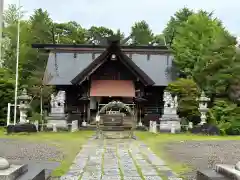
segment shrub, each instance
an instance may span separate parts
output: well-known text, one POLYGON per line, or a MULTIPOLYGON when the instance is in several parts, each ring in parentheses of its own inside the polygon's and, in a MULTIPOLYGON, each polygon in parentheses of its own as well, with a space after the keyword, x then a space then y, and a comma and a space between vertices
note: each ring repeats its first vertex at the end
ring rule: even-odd
POLYGON ((229 135, 240 135, 240 121, 238 120, 234 120, 236 121, 232 122, 229 128, 225 130, 226 134, 229 135))
POLYGON ((240 108, 235 104, 227 100, 223 99, 216 99, 215 103, 214 101, 214 106, 209 110, 208 115, 209 122, 212 124, 216 124, 220 130, 222 135, 240 135, 240 108))
POLYGON ((186 120, 193 122, 194 124, 198 124, 195 122, 194 121, 198 118, 192 118, 198 116, 199 116, 198 106, 199 106, 198 102, 196 100, 199 95, 200 95, 199 90, 196 83, 191 79, 186 79, 180 78, 175 81, 169 84, 167 88, 167 90, 173 94, 178 96, 178 105, 179 103, 178 109, 178 113, 180 117, 184 117, 188 119, 186 120))
POLYGON ((32 122, 39 121, 37 122, 41 123, 41 115, 39 113, 35 112, 33 114, 32 112, 32 117, 29 117, 30 122, 32 122))
POLYGON ((7 124, 5 119, 0 119, 0 127, 6 126, 6 124, 7 124))

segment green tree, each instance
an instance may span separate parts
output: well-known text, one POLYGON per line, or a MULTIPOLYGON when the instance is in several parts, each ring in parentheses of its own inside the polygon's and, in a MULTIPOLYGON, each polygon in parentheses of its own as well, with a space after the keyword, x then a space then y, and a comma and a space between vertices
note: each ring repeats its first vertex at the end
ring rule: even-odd
POLYGON ((164 29, 163 33, 165 37, 166 43, 169 45, 172 41, 174 38, 174 37, 178 32, 178 28, 182 26, 182 24, 183 24, 188 20, 189 16, 193 15, 194 13, 193 11, 187 8, 183 8, 175 13, 174 16, 172 16, 167 24, 166 28, 164 29))
POLYGON ((30 22, 31 26, 30 28, 32 35, 31 33, 33 40, 32 38, 32 42, 37 43, 54 43, 53 40, 55 35, 53 23, 52 19, 49 16, 48 12, 47 11, 43 11, 40 7, 40 9, 36 9, 33 14, 33 15, 30 16, 30 22))
POLYGON ((136 22, 131 28, 131 32, 130 34, 133 39, 133 44, 138 45, 147 45, 153 41, 154 36, 151 29, 150 28, 146 21, 142 20, 143 21, 136 22))
POLYGON ((7 105, 8 103, 12 103, 14 98, 14 93, 15 81, 12 75, 8 70, 4 68, 0 68, 0 100, 1 98, 0 107, 0 119, 6 119, 7 109, 7 105))
POLYGON ((54 23, 54 27, 55 41, 56 43, 65 44, 72 44, 74 43, 79 44, 83 44, 86 42, 87 30, 86 30, 80 26, 77 22, 71 21, 70 22, 64 23, 54 23))
POLYGON ((107 44, 107 39, 105 38, 113 36, 114 34, 113 30, 110 29, 102 26, 99 27, 93 26, 89 29, 88 30, 87 41, 100 43, 105 44, 107 44))
POLYGON ((165 45, 166 44, 164 35, 162 34, 156 34, 158 35, 154 35, 152 42, 152 44, 159 45, 165 45))
POLYGON ((213 95, 217 97, 228 97, 229 89, 231 85, 233 80, 235 80, 237 74, 239 75, 239 62, 236 61, 236 50, 235 45, 237 40, 224 30, 223 32, 219 33, 220 37, 216 37, 215 41, 209 46, 209 48, 203 56, 202 60, 195 64, 193 72, 193 76, 195 80, 199 85, 199 86, 203 88, 213 97, 213 95))
POLYGON ((215 42, 217 38, 224 35, 223 28, 220 24, 219 20, 214 19, 202 11, 201 11, 188 17, 188 21, 184 22, 178 29, 178 32, 175 37, 172 45, 174 56, 174 61, 176 65, 180 70, 184 74, 189 77, 193 77, 194 71, 193 71, 198 64, 203 62, 206 54, 211 45, 215 42))

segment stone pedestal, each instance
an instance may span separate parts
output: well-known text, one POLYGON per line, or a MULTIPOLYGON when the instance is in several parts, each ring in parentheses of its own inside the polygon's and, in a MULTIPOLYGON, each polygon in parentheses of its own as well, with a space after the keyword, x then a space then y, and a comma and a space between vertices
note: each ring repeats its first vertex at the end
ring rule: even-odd
POLYGON ((141 121, 138 123, 139 128, 140 127, 144 126, 143 125, 141 121))
MULTIPOLYGON (((11 161, 14 163, 9 165, 8 161, 6 159, 2 158, 0 158, 0 167, 1 165, 2 169, 0 169, 0 180, 42 180, 49 179, 50 174, 52 170, 52 166, 50 162, 40 162, 38 161, 34 162, 30 160, 31 161, 26 160, 28 161, 11 161), (45 173, 45 168, 47 169, 47 173, 45 173), (10 166, 4 166, 4 169, 3 166, 4 164, 10 166)), ((54 165, 54 168, 56 168, 56 165, 54 165)))
POLYGON ((47 127, 49 128, 53 128, 53 124, 55 124, 57 129, 58 128, 68 129, 67 120, 67 118, 65 112, 65 101, 66 97, 65 91, 59 91, 55 97, 52 93, 51 98, 51 110, 49 116, 46 118, 48 123, 47 122, 47 127))
POLYGON ((0 170, 0 179, 5 180, 15 180, 23 174, 27 172, 28 168, 28 166, 26 165, 11 165, 8 169, 2 170, 0 170))
POLYGON ((164 94, 164 111, 162 116, 160 119, 160 132, 172 132, 170 133, 180 132, 181 130, 180 119, 178 115, 177 114, 178 103, 178 99, 176 95, 173 99, 172 94, 167 91, 165 91, 164 94))
POLYGON ((236 168, 237 164, 236 166, 232 165, 222 164, 217 164, 214 170, 212 169, 202 170, 197 172, 197 180, 231 180, 229 179, 235 180, 239 180, 240 178, 240 171, 236 168))
POLYGON ((86 127, 87 126, 87 122, 83 121, 82 124, 83 127, 86 127))
POLYGON ((67 128, 65 129, 69 128, 67 126, 67 121, 66 114, 64 112, 64 108, 60 107, 54 107, 56 108, 51 108, 51 112, 46 119, 47 119, 47 127, 49 128, 53 128, 53 125, 57 127, 55 128, 67 128))
POLYGON ((181 130, 180 117, 179 119, 178 115, 170 114, 166 114, 162 116, 160 122, 160 132, 173 132, 173 127, 174 129, 174 133, 176 132, 180 132, 181 130))
POLYGON ((15 180, 27 171, 27 165, 10 165, 8 161, 5 159, 0 157, 0 179, 3 180, 15 180))
POLYGON ((148 132, 157 133, 157 125, 156 121, 150 121, 149 130, 150 131, 148 132))
POLYGON ((65 112, 64 111, 64 107, 53 107, 55 108, 51 108, 51 114, 64 114, 65 112))
POLYGON ((53 130, 53 132, 57 132, 57 129, 56 124, 52 124, 53 130))

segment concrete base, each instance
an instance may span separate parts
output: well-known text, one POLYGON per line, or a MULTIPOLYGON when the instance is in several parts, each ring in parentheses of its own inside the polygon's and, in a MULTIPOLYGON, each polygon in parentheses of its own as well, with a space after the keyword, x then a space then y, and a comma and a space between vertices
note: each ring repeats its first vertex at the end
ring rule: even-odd
POLYGON ((205 170, 197 171, 197 175, 196 180, 231 180, 227 178, 222 175, 211 169, 209 169, 205 170))
POLYGON ((139 122, 138 125, 140 127, 144 126, 143 125, 142 122, 139 122))
POLYGON ((15 180, 23 174, 28 171, 28 165, 10 165, 10 168, 9 168, 5 170, 1 170, 0 173, 0 179, 3 180, 15 180))
POLYGON ((52 171, 58 167, 59 167, 60 163, 58 162, 44 161, 26 160, 9 160, 10 164, 14 164, 18 165, 19 164, 27 164, 28 166, 28 172, 24 173, 19 179, 16 180, 45 180, 49 179, 52 171), (45 178, 40 179, 41 176, 42 178, 44 173, 45 174, 45 178), (40 178, 38 179, 33 179, 35 178, 40 178), (44 169, 46 170, 43 170, 44 169))
POLYGON ((216 172, 220 173, 221 174, 230 179, 236 180, 240 180, 240 171, 236 170, 234 165, 233 165, 217 164, 216 167, 216 172))
POLYGON ((181 131, 181 127, 180 120, 176 115, 174 120, 174 118, 166 117, 163 116, 160 121, 160 128, 159 126, 160 132, 172 132, 173 127, 175 131, 175 132, 179 132, 181 131))
POLYGON ((84 122, 83 120, 82 125, 83 127, 87 126, 87 122, 84 122))
POLYGON ((48 128, 53 128, 53 124, 57 125, 56 126, 56 128, 66 128, 67 129, 68 128, 67 123, 67 121, 65 120, 48 120, 47 127, 48 128))

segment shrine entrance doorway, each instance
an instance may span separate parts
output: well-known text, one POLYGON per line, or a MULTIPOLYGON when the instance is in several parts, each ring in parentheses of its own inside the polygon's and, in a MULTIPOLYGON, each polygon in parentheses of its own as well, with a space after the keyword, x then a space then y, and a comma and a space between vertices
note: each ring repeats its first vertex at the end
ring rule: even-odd
POLYGON ((135 116, 134 109, 134 104, 126 104, 120 101, 112 101, 107 104, 103 105, 102 106, 99 110, 96 117, 97 123, 97 130, 98 138, 100 134, 101 135, 106 138, 133 138, 133 133, 136 126, 135 116))

